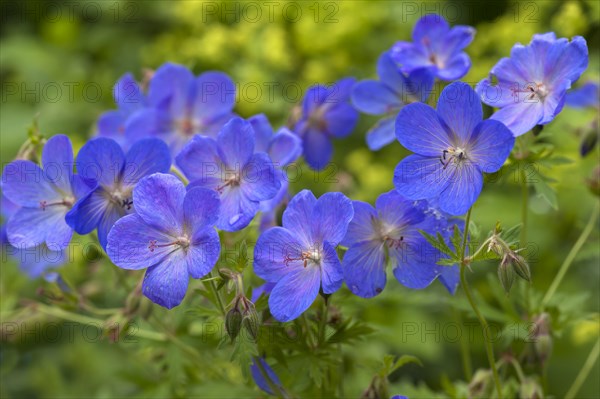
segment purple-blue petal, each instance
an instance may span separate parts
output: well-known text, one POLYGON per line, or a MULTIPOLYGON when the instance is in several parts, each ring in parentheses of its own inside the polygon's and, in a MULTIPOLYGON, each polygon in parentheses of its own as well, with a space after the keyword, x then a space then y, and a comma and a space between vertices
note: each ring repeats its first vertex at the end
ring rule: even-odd
POLYGON ((325 168, 331 160, 333 152, 333 146, 330 139, 326 133, 322 131, 313 128, 309 128, 303 136, 303 152, 305 160, 312 169, 321 170, 325 168))
POLYGON ((347 247, 350 247, 356 244, 364 241, 368 241, 376 237, 375 223, 376 223, 378 216, 374 208, 370 204, 360 201, 354 201, 352 202, 354 213, 353 218, 349 225, 345 236, 340 244, 347 247))
POLYGON ((210 272, 218 260, 220 253, 220 242, 218 233, 211 225, 205 227, 196 229, 192 240, 192 244, 187 250, 185 261, 187 265, 187 269, 190 276, 194 278, 202 278, 210 272))
POLYGON ((213 226, 217 221, 220 210, 220 201, 219 196, 216 191, 204 188, 196 187, 187 191, 183 203, 183 213, 186 226, 191 229, 192 233, 199 229, 209 226, 213 226))
POLYGON ((159 139, 151 138, 143 139, 135 143, 127 153, 125 166, 123 170, 123 183, 127 185, 132 185, 136 183, 143 177, 156 173, 166 173, 170 170, 171 164, 171 158, 170 151, 165 142, 159 139))
POLYGON ((298 317, 311 306, 318 294, 320 286, 321 275, 318 267, 310 266, 312 267, 296 267, 291 270, 280 280, 276 284, 269 297, 269 306, 271 313, 278 321, 283 322, 290 321, 298 317))
POLYGON ((73 174, 74 161, 73 156, 73 151, 70 139, 65 135, 55 135, 48 140, 43 149, 42 154, 42 163, 45 175, 47 179, 65 193, 71 194, 71 178, 73 174))
POLYGON ((125 163, 125 156, 120 146, 114 140, 107 138, 97 138, 87 142, 81 149, 77 156, 77 169, 79 174, 86 178, 96 180, 104 186, 112 186, 120 181, 125 163))
POLYGON ((311 191, 306 189, 301 191, 292 198, 282 215, 282 224, 285 229, 292 231, 297 235, 305 247, 309 247, 313 244, 312 225, 312 220, 313 210, 317 202, 317 199, 311 191))
POLYGON ((483 119, 483 113, 481 103, 479 97, 469 84, 461 82, 454 82, 447 86, 442 92, 437 105, 437 112, 439 116, 449 128, 452 135, 460 140, 460 144, 468 142, 475 128, 483 119))
POLYGON ((393 142, 396 139, 395 130, 396 115, 379 120, 367 133, 366 140, 368 146, 372 151, 376 151, 393 142))
POLYGON ((511 131, 503 124, 495 120, 490 119, 483 121, 477 125, 471 138, 471 149, 468 156, 471 161, 475 163, 483 172, 492 173, 500 169, 508 157, 514 145, 515 141, 511 131))
POLYGON ((179 179, 172 175, 157 173, 144 178, 138 182, 133 191, 133 199, 136 212, 146 223, 162 231, 176 235, 180 235, 183 227, 183 207, 186 189, 182 182, 179 179))
POLYGON ((173 242, 175 238, 149 225, 138 214, 132 214, 119 219, 114 225, 108 235, 106 251, 112 262, 118 267, 129 270, 136 270, 143 269, 158 264, 166 256, 173 251, 173 246, 159 246, 173 242), (157 246, 152 251, 150 248, 150 242, 156 241, 157 246))
POLYGON ((343 282, 343 269, 334 246, 328 242, 324 242, 320 268, 321 272, 321 279, 322 289, 325 294, 331 294, 337 291, 341 286, 343 282))
POLYGON ((234 83, 228 75, 222 72, 209 71, 202 74, 194 80, 195 100, 193 104, 193 112, 196 117, 204 121, 212 120, 217 116, 231 113, 235 104, 235 98, 236 92, 234 83))
POLYGON ((182 250, 178 250, 168 255, 158 264, 147 269, 142 285, 142 291, 145 296, 155 303, 164 307, 170 309, 180 304, 185 296, 187 290, 189 279, 188 269, 186 268, 185 256, 182 250))
POLYGON ((370 298, 375 296, 382 292, 386 284, 385 259, 385 251, 382 243, 376 240, 360 241, 349 247, 343 258, 342 266, 344 273, 344 279, 351 292, 358 296, 365 298, 370 298))
POLYGON ((336 192, 330 192, 321 196, 317 201, 315 205, 311 216, 312 236, 314 242, 319 243, 328 242, 335 246, 345 237, 348 227, 354 215, 354 211, 351 200, 347 198, 344 194, 336 192))
POLYGON ((291 231, 281 227, 274 227, 269 229, 259 236, 254 249, 254 272, 263 279, 269 282, 278 282, 294 268, 303 267, 301 262, 292 259, 300 258, 301 252, 306 248, 291 231))
POLYGON ((452 215, 457 216, 465 214, 477 199, 482 189, 483 183, 483 177, 481 172, 476 166, 466 163, 457 167, 450 165, 448 168, 452 173, 447 186, 439 195, 439 205, 441 210, 452 215))
MULTIPOLYGON (((277 167, 283 167, 295 161, 302 153, 302 140, 288 129, 284 127, 277 131, 277 132, 272 138, 268 147, 268 153, 271 159, 277 167)), ((256 148, 255 151, 261 151, 256 148)))
POLYGON ((440 157, 443 150, 447 150, 452 144, 445 127, 439 117, 437 112, 431 107, 425 104, 419 103, 414 103, 403 107, 396 119, 396 137, 403 146, 413 152, 420 155, 440 157))
POLYGON ((445 169, 441 163, 439 157, 425 157, 418 155, 410 155, 402 160, 397 166, 394 173, 394 184, 399 193, 405 197, 414 200, 436 198, 448 185, 452 174, 449 167, 445 169))
POLYGON ((402 106, 401 100, 396 92, 395 92, 383 82, 372 80, 365 80, 357 83, 352 92, 352 102, 355 107, 362 112, 368 114, 379 115, 387 113, 402 106))
POLYGON ((220 156, 224 164, 233 171, 238 171, 248 163, 254 151, 254 133, 251 124, 239 117, 235 117, 225 124, 217 137, 217 145, 220 156))

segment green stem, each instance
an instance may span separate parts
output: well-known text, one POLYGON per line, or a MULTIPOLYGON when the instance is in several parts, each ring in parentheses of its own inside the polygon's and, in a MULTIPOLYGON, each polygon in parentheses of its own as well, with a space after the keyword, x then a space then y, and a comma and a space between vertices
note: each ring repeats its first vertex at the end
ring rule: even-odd
POLYGON ((184 175, 177 167, 173 166, 171 166, 170 172, 177 176, 184 184, 184 185, 188 185, 189 183, 189 181, 184 175))
POLYGON ((566 274, 571 264, 587 240, 595 225, 599 214, 600 207, 598 202, 596 202, 594 209, 588 223, 581 234, 564 261, 544 297, 541 304, 542 309, 546 307, 552 297, 566 274))
MULTIPOLYGON (((466 382, 472 380, 472 366, 471 362, 470 351, 468 343, 466 340, 461 338, 460 341, 460 348, 463 370, 465 377, 466 382)), ((453 307, 453 310, 459 326, 463 325, 462 315, 461 317, 460 311, 453 307)))
MULTIPOLYGON (((60 308, 52 307, 36 303, 34 309, 49 316, 57 317, 61 319, 83 324, 94 326, 102 329, 106 322, 103 320, 77 314, 66 311, 60 308)), ((167 337, 163 334, 152 331, 140 329, 137 329, 134 334, 139 337, 157 341, 166 341, 167 337)))
POLYGON ((463 244, 461 248, 460 280, 467 299, 476 315, 480 323, 483 330, 483 336, 489 363, 492 370, 495 384, 499 399, 502 399, 502 393, 500 381, 494 357, 493 348, 488 336, 489 332, 488 324, 486 320, 479 310, 475 302, 466 279, 465 271, 467 267, 467 263, 465 257, 469 226, 471 216, 472 208, 470 208, 467 214, 463 238, 463 244))
POLYGON ((461 263, 460 270, 460 276, 461 284, 468 300, 480 323, 483 330, 484 342, 489 363, 492 370, 496 389, 498 393, 498 397, 502 399, 502 392, 498 372, 496 367, 492 345, 488 338, 489 328, 487 322, 479 310, 473 298, 468 285, 465 274, 466 265, 461 263))
POLYGON ((528 214, 529 188, 527 182, 527 178, 524 167, 520 167, 520 181, 522 194, 521 215, 521 223, 522 223, 520 235, 520 247, 525 248, 527 244, 527 234, 528 214))
POLYGON ((579 390, 585 381, 596 362, 599 356, 600 352, 600 339, 598 339, 595 344, 591 352, 575 380, 565 395, 565 399, 571 399, 575 398, 579 390))
POLYGON ((209 282, 212 292, 217 300, 218 304, 220 310, 224 317, 226 314, 226 309, 223 300, 219 291, 218 290, 214 280, 211 279, 209 282))
POLYGON ((327 299, 324 299, 324 306, 319 325, 319 336, 320 344, 324 346, 326 335, 326 327, 328 316, 329 305, 327 299))

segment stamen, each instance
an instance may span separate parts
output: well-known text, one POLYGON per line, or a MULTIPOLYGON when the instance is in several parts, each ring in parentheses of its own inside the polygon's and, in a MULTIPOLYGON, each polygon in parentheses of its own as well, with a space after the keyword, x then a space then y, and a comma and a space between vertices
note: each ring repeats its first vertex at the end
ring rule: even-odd
POLYGON ((66 197, 59 201, 53 202, 49 202, 45 200, 40 201, 40 208, 44 211, 45 211, 47 207, 54 206, 61 206, 72 207, 74 203, 74 198, 70 197, 66 197))
POLYGON ((400 249, 404 241, 404 237, 402 236, 401 235, 399 239, 396 239, 392 238, 387 235, 383 237, 384 243, 386 245, 390 248, 393 249, 400 249))
POLYGON ((466 151, 461 148, 451 148, 442 151, 442 155, 440 157, 440 161, 443 166, 444 171, 453 160, 457 164, 467 159, 466 151))
POLYGON ((303 251, 300 256, 296 258, 292 257, 287 253, 284 258, 284 262, 285 266, 289 266, 289 262, 294 261, 303 261, 304 268, 306 268, 309 260, 314 262, 318 264, 320 262, 321 258, 319 250, 316 249, 312 251, 303 251))
POLYGON ((223 185, 216 187, 215 190, 220 194, 222 194, 224 189, 227 187, 232 186, 230 187, 238 186, 240 182, 240 178, 237 174, 236 176, 232 177, 226 181, 223 185))
POLYGON ((154 252, 156 248, 163 248, 171 246, 179 246, 183 248, 187 248, 190 244, 190 239, 186 236, 181 236, 183 237, 179 237, 174 241, 169 243, 163 244, 157 244, 157 240, 150 240, 149 243, 148 248, 150 252, 154 252))

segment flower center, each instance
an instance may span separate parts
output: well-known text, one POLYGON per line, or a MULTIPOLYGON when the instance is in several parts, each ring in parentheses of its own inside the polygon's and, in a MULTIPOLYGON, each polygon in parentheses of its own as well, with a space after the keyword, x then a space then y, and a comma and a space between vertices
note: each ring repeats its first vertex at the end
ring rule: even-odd
POLYGON ((535 99, 544 100, 547 95, 549 94, 549 90, 544 83, 528 83, 523 90, 518 87, 511 89, 514 97, 518 98, 519 93, 526 93, 526 99, 530 101, 535 99))
POLYGON ((225 180, 223 184, 215 188, 216 191, 220 194, 222 194, 225 188, 228 187, 235 187, 240 185, 241 177, 237 172, 236 174, 229 178, 229 179, 225 180))
POLYGON ((448 165, 453 161, 457 166, 463 163, 467 160, 467 155, 465 149, 458 147, 451 147, 442 151, 442 155, 440 157, 440 161, 443 165, 443 169, 446 169, 448 165))
POLYGON ((200 130, 201 126, 198 120, 189 117, 185 117, 176 121, 175 124, 176 130, 184 136, 191 136, 200 130))
POLYGON ((293 257, 288 254, 285 255, 284 259, 284 263, 287 267, 291 261, 303 261, 304 268, 306 268, 309 260, 318 265, 319 265, 321 261, 321 251, 317 248, 314 249, 301 252, 300 257, 293 257))
POLYGON ((44 212, 48 207, 53 206, 65 206, 69 208, 71 208, 73 205, 75 201, 73 197, 71 196, 67 196, 58 201, 53 202, 49 202, 45 200, 40 201, 40 207, 44 212))
POLYGON ((383 240, 384 244, 388 246, 389 248, 394 249, 400 249, 402 245, 404 242, 404 236, 400 236, 400 237, 396 239, 391 237, 387 235, 384 235, 383 240))
POLYGON ((128 211, 132 209, 133 203, 132 194, 131 189, 121 190, 123 189, 114 189, 110 194, 110 200, 117 205, 124 209, 128 211))
POLYGON ((156 248, 163 248, 172 246, 179 247, 185 249, 189 247, 191 242, 188 236, 184 235, 175 239, 173 242, 162 244, 157 244, 157 240, 150 240, 149 243, 148 248, 150 252, 154 252, 156 248))

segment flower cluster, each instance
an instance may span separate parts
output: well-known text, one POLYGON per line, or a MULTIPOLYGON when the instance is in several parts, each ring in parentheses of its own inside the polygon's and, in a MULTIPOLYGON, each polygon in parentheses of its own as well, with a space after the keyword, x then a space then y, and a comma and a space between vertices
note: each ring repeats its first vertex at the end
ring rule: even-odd
MULTIPOLYGON (((436 108, 427 104, 435 80, 454 81, 466 75, 472 63, 464 50, 474 38, 474 28, 463 26, 450 27, 442 17, 433 14, 422 17, 413 29, 413 42, 399 42, 379 56, 376 79, 361 80, 349 76, 329 86, 318 84, 310 87, 285 126, 274 129, 265 114, 244 119, 234 113, 236 90, 233 80, 221 72, 209 71, 196 76, 184 66, 168 63, 149 73, 140 84, 128 73, 115 84, 114 96, 118 109, 106 112, 98 120, 97 135, 80 149, 75 160, 69 138, 58 134, 45 142, 39 165, 29 160, 16 160, 6 166, 2 174, 3 214, 8 220, 2 239, 17 249, 42 247, 55 252, 67 247, 73 234, 97 233, 98 241, 114 264, 126 270, 146 269, 141 292, 152 301, 169 309, 180 304, 186 295, 189 278, 199 279, 209 274, 220 257, 220 230, 222 235, 248 228, 258 213, 262 213, 261 233, 254 249, 254 272, 267 282, 260 292, 267 296, 271 315, 282 323, 295 319, 309 308, 320 293, 330 296, 345 284, 351 292, 366 299, 380 294, 386 285, 388 263, 396 280, 410 289, 423 289, 438 278, 452 294, 458 285, 457 267, 439 265, 445 255, 430 243, 422 233, 449 237, 455 226, 463 226, 459 217, 469 211, 483 190, 483 174, 497 172, 505 163, 518 136, 555 118, 565 102, 577 106, 597 106, 597 98, 589 98, 598 86, 586 86, 579 92, 567 96, 567 91, 589 64, 587 48, 584 38, 558 39, 551 33, 535 36, 529 46, 515 45, 510 57, 501 60, 475 90, 464 82, 452 82, 440 93, 436 108), (378 196, 374 206, 331 191, 318 197, 306 189, 293 196, 283 168, 302 157, 311 168, 321 170, 333 159, 333 140, 348 137, 358 124, 359 111, 381 117, 365 137, 369 148, 375 151, 396 140, 413 154, 399 161, 389 191, 378 196), (500 109, 484 121, 482 102, 500 109), (276 211, 287 203, 279 226, 276 211)), ((281 384, 261 357, 254 359, 253 376, 267 393, 281 384)), ((63 262, 60 257, 54 262, 39 265, 29 274, 36 275, 63 262)))

